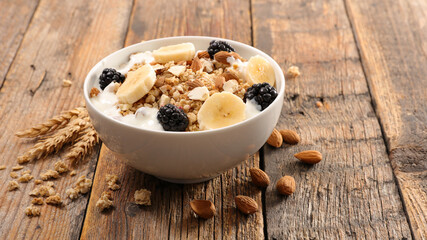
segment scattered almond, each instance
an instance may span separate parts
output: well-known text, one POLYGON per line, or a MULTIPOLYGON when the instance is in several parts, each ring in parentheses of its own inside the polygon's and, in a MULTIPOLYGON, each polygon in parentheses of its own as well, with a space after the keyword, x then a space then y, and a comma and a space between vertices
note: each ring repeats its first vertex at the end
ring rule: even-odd
POLYGON ((200 51, 202 52, 198 52, 197 56, 199 59, 204 58, 210 58, 210 56, 208 52, 206 51, 200 51))
POLYGON ((296 144, 300 142, 300 137, 295 131, 287 129, 283 129, 281 130, 280 131, 280 135, 281 133, 284 142, 292 145, 296 144))
POLYGON ((235 202, 236 206, 242 213, 246 214, 250 214, 254 213, 258 211, 258 205, 256 201, 248 196, 239 195, 235 197, 235 202))
POLYGON ((217 78, 216 76, 214 80, 215 86, 215 88, 220 89, 222 88, 226 80, 225 79, 223 76, 217 76, 217 78))
POLYGON ((272 146, 277 148, 281 147, 282 143, 283 143, 283 139, 281 134, 277 129, 273 129, 273 131, 267 141, 268 144, 272 146))
POLYGON ((294 156, 301 161, 305 163, 311 164, 315 164, 321 161, 322 159, 322 155, 320 152, 313 150, 307 150, 309 151, 305 151, 297 153, 294 156))
POLYGON ((290 176, 285 176, 281 178, 280 178, 277 183, 276 186, 277 191, 281 194, 286 195, 291 195, 295 190, 296 186, 294 178, 290 176))
POLYGON ((200 217, 206 219, 213 217, 216 213, 216 209, 214 205, 211 201, 207 200, 192 200, 190 203, 190 205, 193 211, 200 217))
POLYGON ((260 187, 266 187, 270 184, 270 180, 268 176, 265 172, 258 168, 252 168, 249 170, 251 177, 252 183, 260 187))
POLYGON ((199 58, 197 57, 195 57, 192 62, 191 67, 191 68, 193 72, 197 72, 199 70, 203 68, 203 66, 199 58))

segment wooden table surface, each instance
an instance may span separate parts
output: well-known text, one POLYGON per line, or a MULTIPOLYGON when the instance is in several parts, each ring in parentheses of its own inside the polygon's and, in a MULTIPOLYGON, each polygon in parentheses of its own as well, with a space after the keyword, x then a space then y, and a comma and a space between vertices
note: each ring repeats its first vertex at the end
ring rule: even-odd
MULTIPOLYGON (((8 169, 0 171, 0 220, 0 239, 277 239, 427 239, 427 1, 423 0, 285 0, 216 0, 212 1, 144 0, 57 1, 53 0, 0 0, 0 112, 2 133, 0 137, 0 165, 6 165, 8 169), (34 181, 21 185, 19 191, 7 192, 10 168, 16 164, 16 157, 35 142, 14 137, 15 132, 82 104, 82 84, 90 68, 103 57, 123 47, 145 40, 178 35, 204 35, 228 38, 252 45, 271 55, 285 71, 291 65, 297 65, 303 74, 298 78, 287 80, 285 101, 277 128, 295 129, 302 138, 301 144, 274 149, 267 145, 246 162, 208 182, 190 185, 171 184, 137 171, 117 160, 105 146, 101 145, 86 164, 80 166, 76 177, 67 176, 54 181, 58 190, 65 199, 65 189, 74 183, 77 176, 85 174, 94 180, 91 192, 75 201, 71 201, 61 208, 43 205, 40 217, 29 218, 23 212, 32 199, 27 193, 34 188, 34 181), (94 205, 106 187, 104 178, 107 173, 118 174, 123 188, 113 194, 115 209, 106 213, 99 213, 94 205), (191 213, 189 202, 194 199, 208 199, 213 201, 218 211, 214 219, 198 220, 191 213), (249 217, 236 211, 233 198, 239 194, 252 196, 263 208, 249 217), (273 183, 264 192, 250 184, 248 171, 250 167, 260 167, 268 173, 273 183), (290 197, 278 196, 273 185, 283 175, 293 175, 297 184, 296 192, 290 197), (299 163, 292 155, 297 152, 312 149, 322 152, 325 160, 312 167, 299 163), (139 207, 133 203, 133 192, 141 187, 152 191, 152 207, 139 207), (62 79, 72 79, 73 85, 67 88, 62 87, 62 79), (316 108, 316 101, 323 102, 324 107, 316 108)), ((35 177, 50 167, 65 154, 61 153, 26 165, 35 177)))

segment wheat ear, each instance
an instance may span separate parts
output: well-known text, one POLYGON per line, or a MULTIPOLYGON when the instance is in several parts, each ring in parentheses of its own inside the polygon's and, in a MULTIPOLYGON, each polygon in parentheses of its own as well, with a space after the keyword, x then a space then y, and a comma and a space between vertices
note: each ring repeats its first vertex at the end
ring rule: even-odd
POLYGON ((97 133, 91 124, 88 127, 81 132, 80 136, 73 145, 65 157, 65 160, 71 162, 72 164, 76 164, 78 162, 94 149, 93 148, 99 141, 99 139, 97 133))
POLYGON ((21 164, 26 163, 30 161, 39 159, 48 155, 53 152, 56 152, 60 150, 65 143, 71 142, 77 137, 81 129, 87 128, 90 124, 88 117, 81 118, 73 117, 69 124, 65 127, 58 130, 50 136, 44 139, 40 140, 24 154, 18 157, 17 161, 21 164))
POLYGON ((42 123, 30 128, 16 133, 16 136, 23 138, 24 137, 31 138, 39 136, 45 135, 54 131, 54 130, 62 128, 66 126, 73 117, 80 115, 87 110, 83 107, 79 107, 74 109, 66 111, 61 114, 54 117, 42 123))

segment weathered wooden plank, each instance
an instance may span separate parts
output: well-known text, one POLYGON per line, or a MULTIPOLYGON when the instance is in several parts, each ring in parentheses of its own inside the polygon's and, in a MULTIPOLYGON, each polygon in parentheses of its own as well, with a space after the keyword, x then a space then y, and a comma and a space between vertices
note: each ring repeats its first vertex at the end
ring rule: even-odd
MULTIPOLYGON (((19 50, 12 64, 0 93, 0 109, 2 133, 0 137, 0 165, 5 164, 9 168, 0 172, 0 180, 5 183, 11 180, 9 176, 10 168, 16 164, 16 157, 34 143, 19 139, 13 135, 18 130, 29 127, 35 123, 40 122, 62 111, 76 106, 82 103, 82 86, 84 78, 89 70, 100 58, 121 47, 123 43, 132 1, 105 1, 101 2, 85 1, 61 1, 41 0, 25 35, 19 50), (73 85, 68 88, 62 87, 62 82, 65 78, 73 80, 73 85)), ((0 189, 0 217, 2 221, 0 228, 0 239, 77 239, 80 234, 88 197, 83 197, 73 202, 67 202, 65 206, 61 208, 43 205, 40 217, 30 218, 26 217, 24 213, 25 208, 30 205, 31 199, 28 194, 34 187, 34 180, 27 184, 20 184, 20 190, 12 192, 7 192, 7 184, 1 184, 0 189)), ((65 199, 65 190, 73 184, 80 175, 92 176, 96 162, 96 156, 92 156, 87 164, 78 169, 78 175, 74 177, 66 176, 54 181, 58 193, 65 199)), ((30 169, 37 179, 40 173, 52 168, 55 161, 61 158, 62 153, 53 157, 26 165, 24 169, 30 169)), ((14 1, 13 9, 25 4, 14 1)))
MULTIPOLYGON (((251 185, 248 181, 248 167, 259 165, 259 160, 257 155, 238 167, 206 183, 187 185, 179 185, 167 183, 136 171, 118 161, 104 145, 100 157, 82 234, 82 239, 109 238, 126 238, 130 236, 136 239, 197 239, 233 239, 237 238, 258 239, 263 238, 263 221, 261 212, 248 217, 241 215, 234 207, 234 195, 243 194, 254 197, 261 207, 261 191, 251 185), (123 189, 113 194, 116 207, 111 213, 104 214, 97 211, 95 204, 101 194, 106 189, 105 176, 108 172, 116 174, 121 178, 123 189), (207 220, 197 220, 192 214, 189 204, 192 199, 208 199, 214 202, 218 213, 214 218, 207 220), (132 203, 134 191, 140 188, 146 188, 152 191, 152 207, 139 207, 132 203)), ((182 35, 203 35, 224 37, 251 44, 251 32, 249 8, 249 1, 158 1, 154 2, 138 0, 135 5, 130 23, 126 45, 146 40, 162 37, 182 35), (157 14, 144 14, 148 12, 157 14)))
POLYGON ((411 238, 411 234, 387 155, 379 124, 372 107, 367 85, 350 25, 347 18, 343 2, 338 0, 320 1, 285 1, 255 0, 253 6, 254 46, 270 53, 285 68, 294 63, 301 68, 302 76, 295 80, 287 79, 286 97, 278 128, 295 129, 301 136, 301 144, 275 149, 265 147, 265 169, 275 183, 282 175, 291 175, 296 179, 297 187, 296 192, 290 197, 279 196, 272 185, 266 190, 266 224, 269 239, 394 239, 411 238), (323 161, 314 166, 309 166, 301 163, 292 156, 297 152, 311 149, 323 152, 323 161), (316 101, 323 101, 324 107, 319 109, 315 106, 316 101))
POLYGON ((400 189, 413 233, 416 239, 427 239, 427 103, 427 6, 427 2, 422 0, 414 1, 373 1, 345 1, 351 22, 354 27, 355 36, 359 45, 363 66, 365 70, 376 113, 379 118, 384 134, 393 169, 399 184, 400 189))
POLYGON ((2 9, 2 13, 0 16, 0 89, 3 84, 7 72, 22 41, 22 39, 32 18, 34 12, 38 4, 38 1, 30 0, 8 0, 0 2, 0 9, 2 9))

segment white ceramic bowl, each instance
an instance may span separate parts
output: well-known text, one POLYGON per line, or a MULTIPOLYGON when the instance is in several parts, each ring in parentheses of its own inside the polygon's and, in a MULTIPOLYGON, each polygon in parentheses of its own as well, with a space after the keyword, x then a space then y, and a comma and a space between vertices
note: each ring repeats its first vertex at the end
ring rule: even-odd
POLYGON ((97 110, 91 102, 88 94, 98 80, 99 76, 104 68, 109 67, 116 68, 127 61, 132 53, 157 49, 163 46, 187 42, 191 42, 195 45, 196 50, 207 49, 210 41, 218 38, 194 36, 183 36, 158 39, 147 41, 130 46, 117 51, 103 59, 91 69, 85 80, 84 87, 84 96, 89 114, 95 128, 104 144, 118 156, 131 166, 139 170, 170 182, 181 183, 190 183, 201 182, 212 178, 238 165, 250 155, 255 153, 261 148, 268 138, 276 124, 280 115, 284 98, 285 82, 283 72, 279 66, 273 59, 263 52, 245 44, 226 39, 221 39, 230 43, 239 55, 247 59, 258 54, 266 58, 274 68, 276 76, 276 88, 279 95, 269 107, 256 116, 234 125, 219 129, 196 132, 166 132, 142 129, 131 126, 107 116, 97 110))

